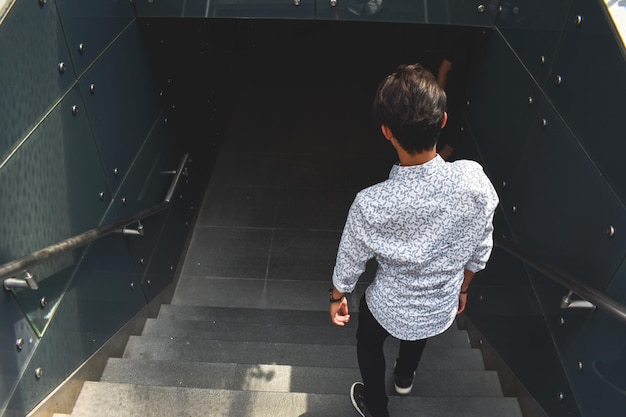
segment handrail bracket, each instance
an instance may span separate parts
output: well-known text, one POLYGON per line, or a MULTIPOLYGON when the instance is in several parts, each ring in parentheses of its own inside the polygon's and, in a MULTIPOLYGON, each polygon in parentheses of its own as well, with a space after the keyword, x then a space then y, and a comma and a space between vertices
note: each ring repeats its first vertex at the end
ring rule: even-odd
POLYGON ((34 275, 27 271, 24 271, 24 278, 20 278, 12 277, 6 278, 3 283, 5 290, 10 291, 11 289, 24 288, 28 288, 34 290, 36 290, 40 287, 34 277, 34 275))
POLYGON ((576 309, 586 309, 595 310, 596 306, 592 303, 586 300, 573 300, 572 297, 576 294, 571 290, 568 294, 563 297, 560 304, 560 308, 563 309, 575 308, 576 309))

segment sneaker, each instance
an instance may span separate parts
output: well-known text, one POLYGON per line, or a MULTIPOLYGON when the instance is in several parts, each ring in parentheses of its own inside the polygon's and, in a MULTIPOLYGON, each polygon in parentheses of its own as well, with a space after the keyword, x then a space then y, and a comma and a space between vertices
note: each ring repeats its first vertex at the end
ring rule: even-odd
POLYGON ((361 417, 373 417, 365 404, 364 399, 364 384, 360 382, 355 382, 351 387, 350 394, 352 403, 354 407, 361 417))
POLYGON ((395 363, 394 365, 394 369, 395 389, 398 394, 403 395, 408 395, 411 391, 413 387, 415 372, 413 372, 413 375, 409 377, 400 377, 395 374, 395 363))

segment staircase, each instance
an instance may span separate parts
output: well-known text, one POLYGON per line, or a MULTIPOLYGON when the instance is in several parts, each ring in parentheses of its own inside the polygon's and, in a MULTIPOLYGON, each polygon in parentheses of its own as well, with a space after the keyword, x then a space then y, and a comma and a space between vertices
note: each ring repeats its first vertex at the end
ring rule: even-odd
MULTIPOLYGON (((99 382, 86 382, 71 415, 75 417, 200 416, 246 417, 345 416, 356 415, 349 400, 348 391, 352 382, 360 380, 354 343, 356 325, 342 329, 331 326, 326 311, 185 305, 179 298, 172 304, 162 306, 157 318, 148 320, 141 336, 131 336, 122 358, 110 358, 99 382)), ((516 399, 503 397, 496 372, 484 370, 480 351, 470 348, 466 332, 452 328, 429 341, 419 368, 413 392, 407 397, 391 396, 389 409, 393 416, 413 416, 516 417, 521 415, 516 399)), ((386 347, 388 370, 392 367, 398 343, 390 338, 386 347)), ((389 386, 392 387, 392 374, 388 371, 389 386)), ((298 291, 295 285, 289 285, 291 291, 298 291)))
MULTIPOLYGON (((272 101, 254 104, 249 98, 235 112, 199 215, 172 303, 161 306, 157 318, 148 319, 141 335, 130 337, 122 358, 109 359, 100 381, 86 381, 70 416, 77 417, 227 417, 323 417, 356 416, 348 394, 352 382, 361 380, 356 359, 355 337, 358 299, 367 285, 367 276, 350 299, 352 322, 345 328, 332 326, 328 312, 328 291, 335 254, 348 207, 358 189, 385 178, 390 165, 385 141, 359 126, 369 126, 357 116, 369 105, 357 90, 345 95, 365 102, 365 106, 326 100, 327 94, 320 88, 306 91, 289 89, 276 89, 249 95, 272 101), (355 124, 352 130, 338 127, 347 120, 355 124), (280 129, 275 129, 276 113, 282 114, 280 129), (329 114, 311 118, 325 109, 329 114)), ((386 344, 387 374, 390 397, 389 411, 395 417, 522 417, 516 398, 504 398, 496 371, 485 371, 481 353, 469 345, 467 333, 454 326, 428 342, 411 395, 405 397, 393 396, 391 371, 399 342, 390 338, 386 344)))

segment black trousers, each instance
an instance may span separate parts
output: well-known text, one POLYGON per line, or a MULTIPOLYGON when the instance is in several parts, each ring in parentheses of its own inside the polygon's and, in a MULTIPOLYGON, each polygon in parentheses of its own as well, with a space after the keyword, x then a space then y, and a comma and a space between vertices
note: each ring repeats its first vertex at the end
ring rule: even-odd
MULTIPOLYGON (((386 392, 385 375, 386 367, 383 349, 384 342, 390 334, 382 327, 372 315, 363 296, 360 301, 359 312, 359 319, 357 331, 357 353, 359 366, 365 389, 365 402, 373 417, 389 417, 387 409, 388 399, 386 392)), ((413 341, 401 341, 398 355, 396 360, 395 375, 400 376, 411 376, 416 370, 428 339, 413 341)))

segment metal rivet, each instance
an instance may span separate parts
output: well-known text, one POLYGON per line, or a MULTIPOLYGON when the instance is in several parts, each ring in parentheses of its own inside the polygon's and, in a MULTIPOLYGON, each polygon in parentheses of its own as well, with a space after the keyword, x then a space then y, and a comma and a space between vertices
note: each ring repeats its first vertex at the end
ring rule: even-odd
POLYGON ((135 288, 135 283, 133 282, 131 282, 130 285, 131 290, 134 290, 135 288))
POLYGON ((483 301, 483 297, 481 294, 479 297, 479 301, 483 301))
POLYGON ((607 234, 609 237, 613 237, 615 234, 615 230, 614 226, 610 225, 609 225, 607 229, 607 234))
POLYGON ((168 118, 164 118, 164 123, 168 123, 168 118))
POLYGON ((125 205, 127 200, 126 201, 126 197, 122 197, 121 201, 122 205, 125 205))
POLYGON ((59 64, 58 62, 58 70, 61 74, 62 73, 66 70, 66 66, 64 62, 60 62, 59 64))
POLYGON ((465 103, 468 108, 470 105, 470 100, 469 99, 465 101, 467 102, 465 103))
POLYGON ((517 209, 516 206, 512 206, 512 209, 511 209, 513 213, 515 213, 517 209))
POLYGON ((531 105, 534 103, 533 97, 531 96, 529 96, 527 100, 528 104, 531 105))
POLYGON ((498 6, 497 12, 498 14, 502 13, 503 9, 504 8, 500 5, 501 6, 498 6))
POLYGON ((95 84, 90 84, 89 90, 92 95, 95 93, 95 84))
POLYGON ((104 192, 100 192, 99 195, 100 200, 104 200, 105 194, 104 192))
POLYGON ((18 338, 16 341, 16 346, 18 350, 22 350, 25 342, 23 338, 18 338))
POLYGON ((146 282, 148 286, 151 286, 151 280, 147 280, 146 282))
POLYGON ((543 128, 547 127, 548 121, 547 123, 547 119, 543 118, 542 118, 540 123, 542 128, 543 128))
POLYGON ((558 75, 557 75, 555 79, 555 84, 558 85, 556 86, 561 85, 562 81, 562 76, 558 75))
POLYGON ((144 258, 141 258, 140 260, 140 264, 143 265, 145 265, 145 261, 144 258))
POLYGON ((558 401, 563 401, 565 397, 563 393, 564 392, 559 392, 558 391, 557 396, 558 401))
POLYGON ((78 113, 78 106, 76 105, 72 105, 71 110, 73 115, 77 115, 78 113))
POLYGON ((505 188, 507 184, 506 185, 506 181, 502 181, 502 187, 505 188))
POLYGON ((330 0, 330 3, 331 7, 335 7, 337 4, 337 0, 330 0))
POLYGON ((545 61, 545 56, 541 55, 543 56, 540 56, 540 64, 543 65, 544 65, 546 60, 545 61))
POLYGON ((148 4, 153 4, 154 2, 154 0, 147 0, 148 4))
POLYGON ((172 271, 174 270, 174 266, 172 264, 170 267, 171 272, 172 271))
POLYGON ((559 324, 560 326, 564 326, 566 322, 564 318, 565 317, 560 316, 559 319, 559 324))
POLYGON ((38 380, 39 379, 43 376, 43 369, 40 367, 35 370, 35 376, 38 380))
POLYGON ((40 300, 40 305, 43 309, 44 308, 48 305, 48 301, 46 297, 42 297, 40 300))
POLYGON ((583 22, 584 19, 583 16, 579 15, 577 15, 575 19, 575 23, 577 26, 581 26, 583 22))
POLYGON ((294 0, 293 4, 296 6, 299 6, 300 4, 300 0, 294 0))
POLYGON ((119 169, 118 168, 114 168, 113 170, 113 174, 116 176, 118 176, 119 172, 119 169))
POLYGON ((576 369, 579 371, 582 371, 583 369, 583 365, 582 361, 578 361, 576 365, 576 369))
POLYGON ((513 14, 519 14, 519 7, 514 7, 513 10, 513 14))
POLYGON ((82 54, 84 53, 85 47, 84 43, 80 43, 78 47, 78 51, 81 55, 82 54))
POLYGON ((39 0, 39 4, 42 6, 46 4, 47 2, 47 0, 39 0))
POLYGON ((477 11, 480 13, 484 13, 486 9, 486 7, 482 4, 477 7, 477 11))

